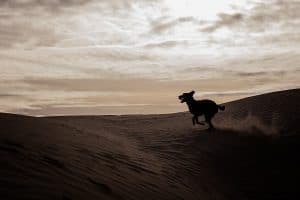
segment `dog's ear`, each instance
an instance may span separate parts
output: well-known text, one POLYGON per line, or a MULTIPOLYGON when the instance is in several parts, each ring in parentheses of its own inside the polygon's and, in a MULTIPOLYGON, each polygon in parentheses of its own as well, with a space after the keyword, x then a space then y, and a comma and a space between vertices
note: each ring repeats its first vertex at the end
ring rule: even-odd
POLYGON ((195 91, 194 90, 189 93, 192 95, 194 95, 195 91))

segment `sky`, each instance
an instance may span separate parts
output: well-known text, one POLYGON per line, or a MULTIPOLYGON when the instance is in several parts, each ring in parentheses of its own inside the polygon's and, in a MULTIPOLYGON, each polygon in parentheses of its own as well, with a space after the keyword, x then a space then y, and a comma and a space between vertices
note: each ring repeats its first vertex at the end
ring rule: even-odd
POLYGON ((209 98, 221 103, 268 92, 300 87, 300 0, 138 0, 0 0, 0 111, 38 116, 45 115, 117 114, 137 114, 178 112, 187 110, 186 106, 179 103, 178 97, 181 93, 196 90, 195 99, 209 98))

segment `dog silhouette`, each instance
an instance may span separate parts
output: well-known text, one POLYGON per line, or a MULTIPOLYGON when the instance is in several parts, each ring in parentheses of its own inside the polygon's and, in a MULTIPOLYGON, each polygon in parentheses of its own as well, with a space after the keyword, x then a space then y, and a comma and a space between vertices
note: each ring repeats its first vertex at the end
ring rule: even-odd
POLYGON ((205 121, 209 124, 209 128, 214 130, 214 126, 211 121, 215 114, 218 113, 219 110, 224 111, 226 106, 218 105, 213 101, 208 99, 200 100, 195 100, 193 97, 195 91, 192 91, 188 93, 184 93, 178 97, 181 101, 181 103, 184 103, 184 101, 187 105, 189 110, 193 115, 192 119, 193 125, 198 124, 204 125, 204 123, 199 122, 198 119, 199 116, 204 115, 205 121))

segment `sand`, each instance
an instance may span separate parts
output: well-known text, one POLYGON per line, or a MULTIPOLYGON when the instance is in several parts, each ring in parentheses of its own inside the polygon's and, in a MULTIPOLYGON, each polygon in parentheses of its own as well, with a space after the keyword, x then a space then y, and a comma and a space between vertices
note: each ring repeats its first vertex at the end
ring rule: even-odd
POLYGON ((217 129, 213 131, 206 130, 207 126, 192 126, 191 116, 188 112, 181 113, 158 115, 89 116, 33 117, 1 113, 0 118, 1 133, 0 138, 0 199, 87 199, 199 199, 203 200, 228 199, 300 199, 300 191, 297 183, 300 179, 300 114, 300 89, 295 89, 256 96, 227 103, 225 112, 220 112, 213 121, 217 129))

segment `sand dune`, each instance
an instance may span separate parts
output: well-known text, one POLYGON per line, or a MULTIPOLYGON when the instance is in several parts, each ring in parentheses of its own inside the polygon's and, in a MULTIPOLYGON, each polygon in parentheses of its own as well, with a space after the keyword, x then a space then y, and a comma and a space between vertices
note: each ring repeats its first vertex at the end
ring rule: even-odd
POLYGON ((218 114, 214 120, 217 130, 207 131, 205 126, 193 127, 190 113, 182 113, 155 115, 93 116, 77 116, 40 118, 8 114, 0 114, 1 133, 0 138, 0 191, 1 199, 163 199, 231 199, 299 199, 300 195, 297 183, 300 177, 300 158, 298 154, 300 147, 300 127, 299 123, 300 103, 300 89, 296 89, 251 97, 232 102, 226 103, 226 111, 218 114))

